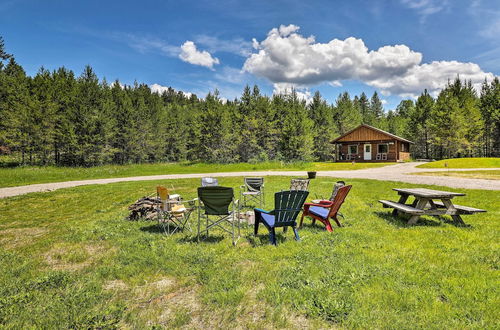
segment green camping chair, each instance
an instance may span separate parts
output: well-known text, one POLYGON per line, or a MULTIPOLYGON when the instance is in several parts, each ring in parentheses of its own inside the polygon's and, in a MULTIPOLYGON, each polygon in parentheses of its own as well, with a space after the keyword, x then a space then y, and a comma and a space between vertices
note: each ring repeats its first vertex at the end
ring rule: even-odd
POLYGON ((254 234, 257 235, 260 222, 270 231, 270 240, 271 244, 276 245, 276 237, 275 228, 280 227, 284 227, 285 233, 288 226, 292 227, 295 235, 295 239, 299 241, 300 239, 297 229, 296 219, 303 206, 306 199, 309 193, 308 191, 299 190, 285 191, 275 193, 275 209, 271 211, 265 211, 261 209, 254 209, 255 215, 254 234))
POLYGON ((198 198, 199 202, 198 213, 198 243, 203 232, 208 238, 209 230, 217 227, 223 231, 231 234, 233 245, 235 245, 240 236, 239 212, 238 201, 234 201, 234 193, 233 188, 218 186, 198 187, 198 198), (235 222, 237 226, 237 235, 235 232, 235 222))
POLYGON ((258 203, 259 207, 263 207, 264 203, 264 177, 245 177, 244 180, 244 185, 240 186, 240 194, 241 194, 240 198, 242 202, 242 207, 248 206, 248 201, 254 201, 258 203))

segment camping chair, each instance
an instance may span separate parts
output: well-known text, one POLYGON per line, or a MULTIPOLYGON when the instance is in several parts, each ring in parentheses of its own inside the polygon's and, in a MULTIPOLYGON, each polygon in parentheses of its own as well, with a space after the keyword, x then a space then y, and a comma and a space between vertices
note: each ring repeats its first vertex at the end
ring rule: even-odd
POLYGON ((239 212, 238 201, 234 201, 234 193, 233 188, 217 186, 198 187, 198 197, 199 201, 198 214, 198 233, 197 237, 199 243, 201 234, 205 233, 207 238, 210 229, 217 227, 231 234, 233 245, 235 245, 240 236, 240 228, 238 216, 239 212), (237 237, 235 237, 235 221, 237 224, 238 229, 237 237), (205 220, 205 225, 202 229, 202 220, 205 220))
POLYGON ((284 231, 285 233, 288 226, 292 227, 295 235, 295 239, 299 242, 300 238, 296 226, 296 219, 309 193, 308 191, 298 190, 293 191, 284 191, 275 193, 275 209, 271 211, 265 211, 259 208, 254 209, 255 215, 254 234, 257 235, 258 233, 259 224, 262 223, 270 231, 270 240, 271 244, 276 245, 276 237, 275 228, 280 227, 284 227, 284 231))
POLYGON ((177 230, 187 228, 191 230, 188 222, 190 215, 194 209, 195 200, 187 201, 185 203, 190 204, 191 207, 187 208, 185 207, 181 198, 179 194, 171 195, 169 194, 168 189, 162 186, 157 186, 157 203, 156 207, 158 222, 159 224, 167 235, 174 234, 177 230))
POLYGON ((244 180, 244 185, 240 186, 240 190, 241 194, 240 198, 242 201, 242 207, 247 206, 247 202, 252 200, 259 203, 259 206, 262 207, 264 203, 264 177, 245 177, 244 180))
POLYGON ((213 186, 218 186, 218 180, 216 178, 210 177, 203 177, 201 180, 201 185, 202 187, 213 186))
POLYGON ((339 187, 338 192, 337 192, 333 201, 321 201, 318 203, 305 203, 304 208, 300 222, 300 228, 302 225, 304 216, 312 217, 313 225, 317 219, 326 226, 326 231, 332 232, 333 230, 331 224, 329 220, 331 218, 336 222, 339 227, 342 227, 337 217, 338 212, 346 197, 352 187, 351 185, 339 187))
MULTIPOLYGON (((333 202, 334 199, 338 192, 341 187, 345 186, 345 182, 343 181, 338 181, 334 184, 332 193, 330 197, 330 198, 327 199, 332 202, 333 202)), ((312 200, 312 203, 316 203, 317 204, 321 202, 323 200, 327 200, 324 198, 322 199, 320 199, 312 200)), ((344 220, 344 215, 340 212, 339 211, 337 215, 343 218, 344 220)))
POLYGON ((298 178, 294 179, 291 179, 290 191, 291 190, 299 190, 308 191, 308 187, 310 182, 310 179, 305 179, 298 178))
POLYGON ((321 198, 319 199, 312 200, 312 203, 318 203, 323 200, 326 200, 333 201, 338 192, 338 191, 341 187, 345 186, 345 182, 343 181, 338 181, 334 184, 332 192, 329 198, 328 199, 324 198, 321 197, 317 195, 315 196, 321 198))

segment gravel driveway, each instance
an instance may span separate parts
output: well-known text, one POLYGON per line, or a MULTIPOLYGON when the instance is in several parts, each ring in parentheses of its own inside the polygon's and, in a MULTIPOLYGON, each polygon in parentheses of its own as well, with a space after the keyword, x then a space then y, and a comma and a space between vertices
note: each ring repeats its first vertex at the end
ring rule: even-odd
MULTIPOLYGON (((500 190, 500 180, 494 180, 461 178, 445 176, 434 176, 412 175, 408 173, 425 172, 432 172, 449 171, 445 169, 416 168, 422 162, 412 162, 410 163, 403 163, 376 168, 346 171, 321 171, 316 174, 319 176, 341 178, 372 179, 386 181, 396 181, 417 184, 426 184, 469 189, 500 190)), ((113 183, 117 182, 163 180, 170 179, 200 178, 206 176, 224 177, 247 176, 292 176, 303 177, 307 174, 303 171, 255 171, 253 172, 235 172, 184 174, 159 175, 118 178, 72 181, 30 185, 14 187, 0 188, 0 198, 15 196, 33 192, 39 192, 52 191, 57 189, 73 187, 84 185, 113 183)), ((489 170, 500 170, 500 168, 486 168, 482 169, 451 169, 454 171, 489 170)))

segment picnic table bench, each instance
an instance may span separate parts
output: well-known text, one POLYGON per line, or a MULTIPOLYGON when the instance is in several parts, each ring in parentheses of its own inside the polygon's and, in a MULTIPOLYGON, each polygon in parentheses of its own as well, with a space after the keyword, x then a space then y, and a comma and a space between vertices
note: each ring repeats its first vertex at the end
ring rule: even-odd
POLYGON ((409 215, 408 224, 415 224, 419 219, 423 215, 437 216, 442 215, 450 215, 456 223, 464 225, 461 215, 471 214, 485 212, 486 210, 479 209, 466 206, 456 205, 452 203, 452 198, 459 196, 465 196, 465 193, 460 193, 434 190, 423 188, 393 188, 400 196, 399 201, 397 202, 386 200, 378 200, 386 208, 394 208, 392 213, 395 217, 399 214, 405 214, 409 215), (411 204, 405 204, 410 196, 414 196, 416 200, 411 204))

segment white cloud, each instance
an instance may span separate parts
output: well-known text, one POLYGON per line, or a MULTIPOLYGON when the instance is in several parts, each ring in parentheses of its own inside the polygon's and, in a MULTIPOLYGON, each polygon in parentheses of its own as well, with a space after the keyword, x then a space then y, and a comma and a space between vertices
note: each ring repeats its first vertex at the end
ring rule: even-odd
POLYGON ((244 64, 243 69, 258 76, 266 78, 276 84, 290 84, 304 87, 324 83, 339 85, 342 80, 359 80, 369 85, 380 89, 384 95, 395 94, 403 96, 414 96, 419 94, 426 88, 431 92, 435 92, 444 86, 449 79, 453 79, 459 74, 462 79, 472 80, 473 84, 480 84, 485 78, 492 79, 494 74, 483 72, 477 64, 452 61, 439 61, 422 64, 422 54, 414 51, 405 45, 384 46, 376 50, 369 50, 361 39, 351 37, 344 40, 333 39, 327 43, 318 43, 313 36, 305 38, 297 32, 299 27, 292 25, 272 29, 268 34, 266 39, 259 43, 254 41, 258 52, 251 55, 244 64))
POLYGON ((468 11, 479 26, 478 35, 486 39, 489 39, 497 44, 498 38, 500 34, 500 3, 496 2, 496 6, 492 6, 491 2, 484 3, 484 1, 478 0, 473 0, 470 4, 468 11))
POLYGON ((195 65, 203 66, 212 69, 214 64, 219 64, 219 59, 212 56, 209 52, 205 51, 199 51, 193 41, 186 41, 181 47, 181 52, 178 57, 185 62, 195 65))
POLYGON ((197 44, 202 45, 207 48, 208 51, 212 53, 221 52, 225 52, 235 54, 241 56, 246 57, 250 55, 252 46, 251 42, 245 40, 241 38, 236 38, 229 40, 223 40, 213 36, 201 35, 197 37, 196 36, 195 40, 197 44))
MULTIPOLYGON (((155 83, 149 86, 152 92, 156 93, 161 94, 164 92, 168 91, 170 87, 160 85, 155 83)), ((184 96, 189 98, 190 97, 194 94, 189 92, 180 91, 184 96)), ((173 89, 176 91, 178 90, 173 89)))
POLYGON ((296 94, 299 100, 305 100, 307 104, 311 103, 313 98, 311 93, 309 89, 305 87, 295 86, 297 85, 286 83, 277 83, 273 84, 274 89, 273 90, 273 94, 279 95, 278 94, 286 95, 291 94, 294 89, 296 94))
POLYGON ((117 80, 114 81, 110 83, 110 87, 112 87, 116 86, 117 83, 118 85, 121 89, 124 89, 126 86, 117 80))
POLYGON ((401 3, 407 7, 414 10, 419 14, 421 18, 421 22, 425 22, 426 18, 430 15, 435 14, 448 8, 449 4, 449 0, 401 0, 401 3))
POLYGON ((226 66, 222 68, 222 72, 215 74, 215 78, 221 81, 224 81, 233 84, 241 84, 245 83, 248 74, 247 74, 242 70, 237 68, 226 66))
POLYGON ((150 52, 151 51, 155 51, 167 56, 172 57, 178 56, 180 52, 180 47, 171 45, 160 39, 148 37, 144 37, 131 34, 118 34, 113 37, 120 39, 125 39, 129 46, 142 53, 150 52))

